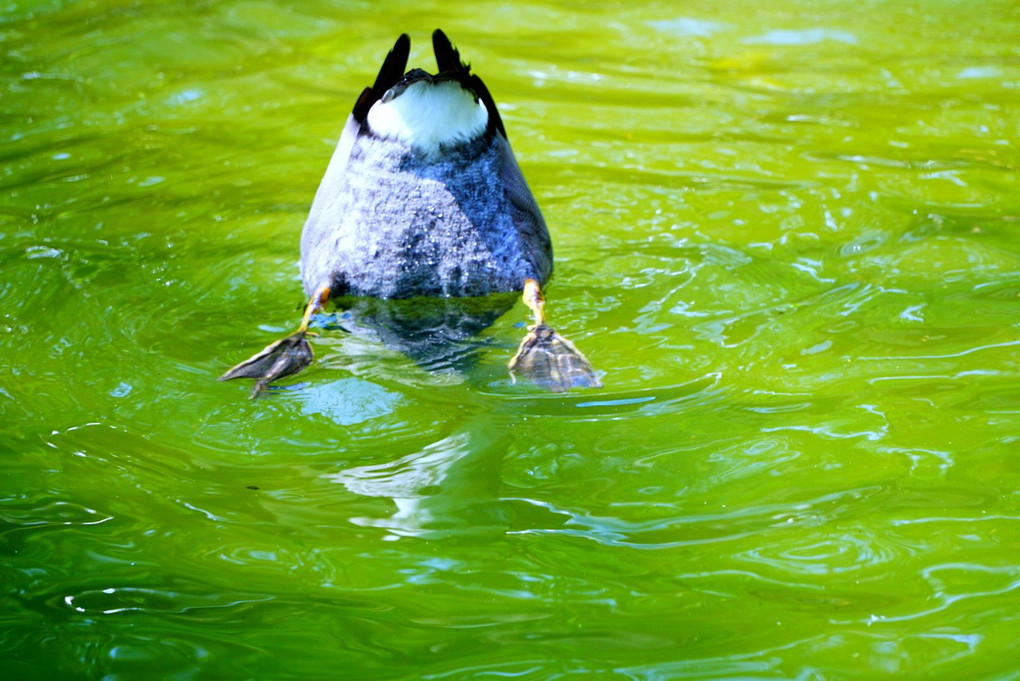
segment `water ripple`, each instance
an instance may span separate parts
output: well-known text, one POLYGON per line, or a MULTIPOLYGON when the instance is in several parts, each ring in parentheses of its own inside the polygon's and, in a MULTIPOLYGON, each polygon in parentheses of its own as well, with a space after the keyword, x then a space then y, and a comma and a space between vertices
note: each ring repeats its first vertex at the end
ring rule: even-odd
POLYGON ((214 594, 200 595, 162 589, 131 587, 108 587, 100 590, 86 590, 79 593, 64 596, 62 600, 65 605, 77 612, 85 614, 108 615, 134 611, 180 615, 211 609, 230 609, 270 600, 270 597, 253 595, 247 598, 214 594))
MULTIPOLYGON (((550 514, 544 526, 511 529, 511 534, 551 534, 585 538, 607 546, 626 546, 645 549, 671 549, 736 541, 755 536, 764 530, 802 529, 824 523, 840 506, 849 502, 855 504, 880 492, 879 488, 858 488, 824 495, 818 498, 794 503, 760 503, 717 513, 685 513, 676 507, 660 506, 655 509, 657 517, 646 520, 638 520, 574 510, 539 499, 512 497, 506 499, 544 509, 550 514), (549 518, 557 518, 555 525, 550 527, 549 518), (670 510, 675 511, 667 516, 660 513, 670 510)), ((860 548, 865 551, 869 543, 861 541, 860 548)))

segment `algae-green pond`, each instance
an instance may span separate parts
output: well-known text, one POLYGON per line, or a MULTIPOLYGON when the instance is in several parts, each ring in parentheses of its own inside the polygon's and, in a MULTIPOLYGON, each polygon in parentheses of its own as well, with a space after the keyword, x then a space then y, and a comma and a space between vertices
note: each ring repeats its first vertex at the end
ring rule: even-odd
POLYGON ((685 679, 1018 679, 1020 615, 1020 202, 1017 141, 1020 130, 1020 16, 1011 2, 918 2, 560 3, 130 2, 9 2, 0 12, 0 358, 0 661, 5 679, 685 679), (554 395, 511 380, 505 369, 528 319, 520 302, 465 344, 477 360, 462 372, 423 367, 369 334, 345 334, 342 315, 323 318, 313 366, 266 397, 248 401, 248 386, 214 380, 228 367, 295 327, 304 301, 296 265, 301 225, 349 109, 400 31, 412 35, 412 63, 432 68, 429 34, 442 26, 495 94, 515 152, 550 226, 557 260, 546 312, 600 372, 605 388, 554 395))

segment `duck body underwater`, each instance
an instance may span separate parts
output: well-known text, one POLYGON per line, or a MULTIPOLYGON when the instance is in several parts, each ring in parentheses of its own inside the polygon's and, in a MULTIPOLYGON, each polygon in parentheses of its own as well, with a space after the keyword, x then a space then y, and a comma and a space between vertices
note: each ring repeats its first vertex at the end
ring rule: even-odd
POLYGON ((301 274, 308 301, 299 329, 226 372, 220 379, 253 378, 252 398, 275 380, 299 372, 313 361, 307 337, 311 316, 333 298, 465 298, 520 291, 535 319, 509 366, 511 372, 553 391, 602 385, 582 353, 545 323, 541 288, 553 272, 552 247, 546 223, 516 161, 494 101, 480 78, 471 72, 443 32, 436 29, 432 40, 438 68, 436 75, 417 68, 405 72, 410 48, 409 36, 402 34, 385 60, 373 85, 360 93, 314 199, 301 237, 301 274))

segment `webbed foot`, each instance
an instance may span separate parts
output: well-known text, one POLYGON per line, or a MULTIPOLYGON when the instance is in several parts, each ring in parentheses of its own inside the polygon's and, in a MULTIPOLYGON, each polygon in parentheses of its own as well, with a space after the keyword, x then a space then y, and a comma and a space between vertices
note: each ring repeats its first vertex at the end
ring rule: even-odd
POLYGON ((274 380, 298 373, 313 361, 313 353, 306 337, 308 328, 312 315, 326 304, 330 295, 330 287, 321 287, 313 295, 306 306, 301 324, 296 332, 289 336, 270 344, 257 354, 233 367, 220 377, 220 382, 238 378, 251 378, 256 379, 249 397, 254 400, 274 380))
POLYGON ((232 368, 218 379, 224 381, 239 378, 251 378, 256 379, 249 398, 255 399, 274 380, 298 373, 313 361, 313 353, 304 331, 299 331, 290 336, 274 342, 255 355, 232 368))
POLYGON ((516 354, 509 364, 509 368, 512 374, 521 374, 534 383, 553 392, 565 392, 572 388, 595 388, 602 387, 600 379, 582 353, 568 340, 560 335, 551 327, 544 323, 529 327, 529 332, 522 341, 516 354))
POLYGON ((567 339, 560 335, 546 323, 544 312, 544 299, 537 281, 527 279, 522 298, 534 314, 535 324, 528 327, 528 332, 508 366, 512 376, 519 373, 535 384, 554 392, 565 392, 572 388, 602 388, 601 380, 583 354, 567 339))

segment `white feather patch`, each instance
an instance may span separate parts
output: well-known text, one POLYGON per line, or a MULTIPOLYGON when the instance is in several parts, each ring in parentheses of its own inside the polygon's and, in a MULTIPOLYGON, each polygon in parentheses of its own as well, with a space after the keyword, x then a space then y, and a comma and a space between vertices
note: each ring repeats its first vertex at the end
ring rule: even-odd
POLYGON ((422 153, 432 155, 439 151, 439 146, 475 139, 488 125, 488 113, 483 103, 455 82, 447 81, 436 83, 418 81, 408 86, 403 92, 388 102, 378 101, 371 107, 367 117, 367 122, 372 131, 381 137, 401 140, 422 153))

